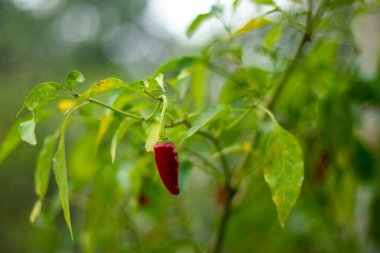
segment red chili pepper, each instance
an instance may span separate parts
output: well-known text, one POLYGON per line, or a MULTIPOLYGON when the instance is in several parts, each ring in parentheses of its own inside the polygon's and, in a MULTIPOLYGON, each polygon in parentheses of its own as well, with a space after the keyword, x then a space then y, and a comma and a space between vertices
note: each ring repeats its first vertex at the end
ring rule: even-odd
POLYGON ((155 157, 156 165, 162 181, 171 194, 175 195, 179 195, 178 174, 178 166, 179 166, 177 153, 174 145, 171 141, 169 142, 155 145, 154 148, 155 157))

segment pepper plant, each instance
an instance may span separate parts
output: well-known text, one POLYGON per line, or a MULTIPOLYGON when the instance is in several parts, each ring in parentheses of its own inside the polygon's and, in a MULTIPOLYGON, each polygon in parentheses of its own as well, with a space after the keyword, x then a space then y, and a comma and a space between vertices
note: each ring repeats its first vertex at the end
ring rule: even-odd
MULTIPOLYGON (((354 114, 354 107, 370 101, 379 106, 379 90, 370 82, 365 86, 369 93, 377 94, 374 98, 360 97, 356 91, 360 74, 355 55, 355 44, 350 26, 351 18, 369 8, 364 1, 330 0, 293 1, 288 10, 279 6, 272 0, 251 0, 252 4, 266 7, 267 11, 249 20, 242 27, 232 27, 225 19, 223 6, 216 5, 207 13, 200 14, 190 25, 187 32, 188 36, 195 36, 198 28, 210 19, 220 20, 226 31, 203 48, 198 55, 187 55, 172 59, 158 67, 156 72, 142 80, 130 81, 109 77, 87 86, 84 75, 76 70, 69 72, 63 82, 47 82, 36 85, 27 96, 15 123, 3 141, 0 152, 0 162, 23 141, 40 148, 35 171, 35 190, 37 199, 30 215, 30 221, 51 220, 57 215, 59 203, 72 240, 84 252, 174 252, 182 248, 194 252, 245 252, 243 245, 249 243, 249 238, 237 245, 242 232, 237 224, 249 222, 250 218, 241 214, 255 203, 259 191, 268 199, 272 198, 271 213, 277 217, 278 223, 271 222, 272 227, 280 225, 286 231, 288 215, 298 218, 291 211, 304 188, 302 184, 306 176, 306 199, 315 198, 313 205, 320 205, 319 199, 326 198, 331 206, 345 205, 335 216, 344 224, 351 221, 354 189, 368 173, 352 162, 364 156, 374 164, 376 159, 359 135, 353 132, 355 122, 361 121, 354 114), (57 187, 52 201, 45 201, 51 176, 51 167, 57 187), (36 137, 36 128, 49 122, 50 135, 36 137), (334 196, 325 197, 323 190, 335 187, 339 189, 334 196), (326 170, 334 168, 327 177, 326 170)), ((320 213, 332 235, 337 231, 346 231, 344 225, 328 226, 332 219, 321 206, 320 213)), ((360 246, 351 247, 351 229, 348 238, 339 240, 336 247, 355 252, 360 246)), ((238 8, 242 1, 236 0, 231 4, 232 10, 238 8)), ((326 246, 325 252, 335 252, 334 247, 326 246)))

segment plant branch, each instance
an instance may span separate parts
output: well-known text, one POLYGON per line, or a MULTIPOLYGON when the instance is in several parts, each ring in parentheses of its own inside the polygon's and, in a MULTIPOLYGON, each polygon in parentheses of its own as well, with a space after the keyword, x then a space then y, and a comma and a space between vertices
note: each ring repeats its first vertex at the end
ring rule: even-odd
POLYGON ((154 99, 159 101, 163 101, 163 100, 161 96, 159 97, 155 96, 151 93, 148 91, 144 89, 143 92, 149 96, 150 97, 154 99))
POLYGON ((185 152, 186 151, 193 155, 193 156, 197 157, 202 161, 209 167, 212 168, 213 171, 217 172, 219 171, 217 167, 211 162, 210 161, 210 160, 198 152, 194 150, 187 148, 185 148, 185 152))
MULTIPOLYGON (((306 24, 306 28, 300 41, 295 54, 293 58, 289 63, 286 68, 278 82, 277 87, 274 94, 266 104, 266 109, 270 110, 274 108, 281 94, 289 79, 293 73, 302 55, 304 48, 308 41, 310 41, 312 34, 313 23, 317 20, 317 15, 313 20, 312 13, 312 8, 311 1, 308 1, 308 11, 306 24)), ((252 156, 252 152, 248 152, 245 156, 241 162, 235 170, 240 173, 248 164, 252 156)), ((259 139, 262 137, 256 131, 253 137, 252 142, 252 147, 254 147, 254 144, 259 143, 259 139)), ((267 115, 263 114, 262 119, 267 115)), ((323 8, 320 5, 319 9, 323 8)))
POLYGON ((225 177, 226 187, 228 184, 228 188, 230 188, 231 172, 229 165, 225 156, 222 151, 221 144, 220 146, 219 140, 207 132, 201 131, 196 132, 200 135, 201 135, 210 140, 213 144, 217 152, 220 153, 220 156, 219 156, 223 171, 225 177))
POLYGON ((139 120, 144 120, 144 118, 140 116, 130 113, 123 111, 108 105, 98 100, 92 98, 88 98, 87 100, 88 102, 96 104, 111 110, 124 116, 133 118, 139 120))
MULTIPOLYGON (((292 61, 288 65, 283 74, 278 82, 277 87, 274 94, 269 101, 266 106, 269 110, 275 107, 279 97, 284 89, 289 79, 293 73, 301 57, 306 44, 310 41, 312 33, 313 27, 313 23, 321 14, 319 13, 322 8, 323 2, 319 7, 318 11, 314 20, 312 16, 312 1, 308 0, 308 12, 307 16, 306 27, 301 40, 298 46, 295 54, 292 61)), ((231 181, 226 181, 227 198, 224 207, 220 223, 218 229, 217 236, 215 241, 214 246, 211 250, 212 253, 217 253, 221 251, 227 225, 229 217, 231 216, 232 208, 232 201, 235 194, 237 190, 238 185, 237 184, 236 189, 231 186, 231 181)), ((246 167, 249 162, 253 152, 248 152, 236 170, 238 172, 246 167)), ((256 130, 252 143, 253 144, 257 143, 260 136, 256 130)), ((267 115, 263 114, 263 118, 267 115)), ((216 145, 217 149, 219 147, 216 145)))
POLYGON ((149 116, 144 119, 147 121, 151 120, 158 111, 161 105, 161 101, 157 102, 157 104, 155 108, 149 116))

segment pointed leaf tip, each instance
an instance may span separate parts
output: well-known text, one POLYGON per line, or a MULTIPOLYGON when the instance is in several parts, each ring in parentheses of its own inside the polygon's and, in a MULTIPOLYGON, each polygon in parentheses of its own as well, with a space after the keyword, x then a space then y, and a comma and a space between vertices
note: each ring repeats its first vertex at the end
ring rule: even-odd
POLYGON ((264 160, 264 178, 270 189, 272 194, 272 198, 276 207, 279 221, 281 226, 284 227, 284 224, 290 211, 294 205, 299 195, 304 177, 304 171, 302 151, 295 137, 278 125, 277 125, 268 138, 265 157, 264 160))

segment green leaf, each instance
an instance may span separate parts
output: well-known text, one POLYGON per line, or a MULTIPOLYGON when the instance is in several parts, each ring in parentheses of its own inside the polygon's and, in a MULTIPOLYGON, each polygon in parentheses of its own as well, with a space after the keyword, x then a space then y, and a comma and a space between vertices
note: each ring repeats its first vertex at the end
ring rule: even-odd
MULTIPOLYGON (((8 155, 20 144, 22 140, 20 134, 19 128, 20 124, 24 121, 29 121, 27 120, 31 118, 28 115, 28 119, 18 120, 12 125, 1 144, 0 149, 0 165, 8 155)), ((37 125, 38 124, 46 118, 51 115, 50 111, 44 111, 46 110, 42 111, 37 115, 35 120, 37 125)))
POLYGON ((69 119, 73 112, 81 106, 80 105, 70 110, 65 119, 60 130, 61 132, 60 140, 58 146, 58 148, 54 155, 53 160, 53 170, 55 175, 55 179, 58 186, 61 203, 65 220, 68 227, 70 234, 72 240, 73 236, 71 223, 69 203, 69 192, 68 188, 67 169, 66 161, 65 142, 65 130, 69 119))
POLYGON ((273 0, 251 0, 251 2, 262 4, 274 5, 274 4, 273 0))
POLYGON ((213 13, 209 12, 210 13, 206 13, 198 15, 192 22, 189 26, 186 33, 189 38, 191 37, 203 22, 213 17, 213 13))
POLYGON ((159 122, 155 122, 148 128, 147 133, 147 137, 146 141, 145 148, 147 152, 153 152, 154 149, 153 148, 154 146, 157 142, 159 138, 160 127, 160 123, 159 122))
POLYGON ((53 169, 55 176, 56 181, 59 190, 61 203, 65 220, 69 230, 71 238, 73 239, 69 206, 69 193, 68 188, 67 169, 66 162, 65 143, 64 132, 61 132, 61 135, 57 151, 54 155, 53 162, 53 169))
POLYGON ((156 76, 155 80, 156 80, 158 84, 161 88, 164 93, 166 92, 165 89, 164 79, 164 75, 161 73, 160 73, 156 76))
POLYGON ((81 72, 74 70, 67 74, 66 81, 64 87, 69 90, 73 90, 73 89, 77 82, 83 82, 85 80, 84 76, 81 72))
POLYGON ((234 0, 233 3, 233 9, 236 10, 241 1, 242 0, 234 0))
POLYGON ((274 27, 270 29, 266 35, 264 42, 264 47, 268 50, 270 50, 275 44, 279 39, 281 36, 282 29, 281 25, 275 25, 274 27))
POLYGON ((264 178, 271 191, 273 200, 277 209, 278 217, 281 226, 284 227, 285 220, 296 201, 300 192, 304 176, 304 168, 302 151, 295 137, 284 129, 278 125, 276 126, 269 136, 266 147, 266 151, 264 161, 264 178))
POLYGON ((95 96, 99 94, 115 90, 127 88, 127 85, 121 80, 117 78, 111 77, 106 79, 105 79, 98 82, 94 84, 83 94, 82 94, 78 100, 77 104, 80 102, 82 102, 87 99, 95 96))
POLYGON ((21 141, 21 138, 19 132, 19 127, 20 121, 18 121, 14 123, 6 135, 4 139, 1 144, 0 149, 0 165, 4 160, 18 145, 21 141))
POLYGON ((98 129, 95 140, 95 149, 97 153, 97 151, 105 135, 111 123, 112 119, 112 115, 111 111, 107 111, 102 117, 100 120, 98 129))
POLYGON ((46 194, 49 182, 50 177, 50 173, 53 155, 56 142, 58 136, 58 132, 57 132, 45 138, 43 146, 38 156, 36 165, 35 176, 35 191, 38 197, 38 199, 35 203, 30 216, 30 222, 34 222, 38 216, 39 216, 43 201, 46 194))
POLYGON ((31 111, 37 110, 54 100, 55 100, 61 97, 56 93, 56 91, 64 89, 60 83, 54 82, 47 82, 38 85, 32 89, 32 90, 27 96, 24 103, 22 108, 21 109, 18 113, 19 115, 23 110, 23 109, 27 108, 31 111))
POLYGON ((117 145, 118 145, 120 141, 123 137, 129 128, 134 122, 133 122, 128 119, 126 119, 122 121, 118 127, 112 139, 111 144, 111 155, 112 163, 114 163, 115 162, 117 145))
POLYGON ((42 201, 44 199, 48 186, 52 161, 53 156, 57 138, 58 138, 58 132, 46 137, 42 148, 38 156, 36 165, 35 178, 35 192, 42 201))
POLYGON ((212 107, 208 108, 202 112, 201 112, 200 116, 196 119, 192 125, 192 126, 187 132, 185 136, 182 140, 181 142, 195 134, 198 131, 203 127, 218 117, 221 113, 226 111, 228 107, 224 105, 219 105, 212 107))
POLYGON ((38 199, 35 203, 32 209, 29 219, 32 224, 35 220, 36 220, 40 213, 42 206, 42 200, 40 199, 38 199))
POLYGON ((257 17, 251 20, 243 26, 235 31, 233 36, 237 36, 242 34, 253 30, 269 24, 273 22, 263 17, 257 17))
POLYGON ((156 77, 148 77, 144 78, 141 82, 142 85, 144 90, 146 90, 150 92, 155 91, 161 91, 165 94, 165 90, 163 78, 163 74, 159 73, 156 77))
POLYGON ((191 100, 192 98, 195 109, 199 109, 203 107, 204 103, 205 86, 205 68, 203 64, 198 64, 194 65, 192 70, 191 85, 191 94, 190 98, 191 100))
POLYGON ((21 139, 26 142, 32 145, 36 145, 37 143, 37 142, 35 134, 35 125, 36 127, 35 119, 33 116, 31 119, 26 121, 22 121, 19 125, 19 131, 21 139))
POLYGON ((173 72, 173 73, 175 77, 177 76, 185 69, 192 67, 194 63, 199 62, 199 59, 195 57, 185 56, 187 57, 184 57, 173 59, 167 62, 160 67, 156 72, 157 74, 162 73, 163 73, 167 76, 168 72, 173 72))

